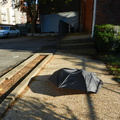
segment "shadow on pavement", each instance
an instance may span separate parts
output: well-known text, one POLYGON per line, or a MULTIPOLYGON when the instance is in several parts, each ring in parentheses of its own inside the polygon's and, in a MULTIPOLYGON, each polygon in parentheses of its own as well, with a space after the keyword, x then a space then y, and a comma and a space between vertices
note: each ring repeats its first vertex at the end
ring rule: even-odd
POLYGON ((19 104, 19 106, 16 104, 12 110, 12 114, 14 115, 10 116, 12 115, 8 113, 6 117, 2 116, 3 119, 0 120, 7 120, 5 119, 14 120, 39 120, 37 119, 42 120, 59 120, 63 119, 65 120, 69 119, 74 120, 78 120, 78 118, 77 118, 69 107, 65 105, 62 105, 62 110, 63 108, 65 112, 66 110, 66 114, 60 113, 62 112, 61 110, 59 114, 57 111, 56 113, 56 109, 59 109, 59 107, 51 103, 46 102, 43 100, 39 101, 39 99, 33 97, 29 97, 28 96, 27 101, 22 99, 20 99, 17 101, 19 104))

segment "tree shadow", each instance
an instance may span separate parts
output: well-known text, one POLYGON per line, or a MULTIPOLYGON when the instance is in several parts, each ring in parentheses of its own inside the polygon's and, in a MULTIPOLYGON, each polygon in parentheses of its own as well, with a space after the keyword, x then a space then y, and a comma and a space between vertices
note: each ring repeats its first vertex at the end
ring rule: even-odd
POLYGON ((2 116, 1 120, 7 120, 5 119, 13 120, 17 120, 15 119, 22 120, 39 120, 37 119, 42 120, 62 120, 60 119, 69 120, 78 120, 78 118, 77 118, 69 107, 65 105, 62 105, 62 110, 63 108, 66 112, 66 115, 62 112, 63 113, 59 113, 54 109, 59 109, 59 107, 51 103, 49 103, 45 101, 41 101, 38 99, 34 97, 30 97, 26 99, 30 101, 26 101, 25 99, 18 99, 16 102, 18 103, 14 105, 15 106, 11 108, 11 110, 14 115, 12 117, 10 112, 9 114, 9 111, 5 114, 2 116), (66 116, 67 114, 69 117, 66 116))
MULTIPOLYGON (((40 94, 47 95, 54 97, 62 96, 67 95, 67 96, 70 95, 83 95, 83 93, 86 97, 87 101, 86 105, 88 106, 89 111, 89 115, 88 115, 90 120, 97 120, 98 118, 96 112, 94 108, 94 103, 92 99, 91 94, 88 94, 84 92, 79 91, 79 90, 63 89, 57 89, 59 88, 47 79, 51 76, 49 75, 45 75, 43 76, 37 76, 37 79, 36 80, 31 83, 33 84, 29 84, 29 86, 32 91, 32 92, 40 94)), ((89 64, 88 66, 87 61, 82 55, 81 58, 79 56, 79 60, 80 61, 76 61, 77 58, 78 60, 78 58, 73 57, 69 55, 68 54, 67 58, 63 56, 61 59, 62 59, 75 63, 75 65, 79 66, 83 69, 86 70, 86 66, 87 67, 93 68, 99 70, 106 71, 106 69, 102 69, 98 67, 98 68, 93 66, 89 64)), ((97 64, 101 63, 102 62, 98 62, 97 64)), ((92 60, 88 62, 93 62, 92 60)), ((99 73, 100 72, 96 73, 99 74, 99 73)), ((57 55, 59 55, 58 53, 57 55)), ((95 60, 94 62, 96 62, 95 60)))
POLYGON ((89 109, 89 112, 90 120, 97 120, 97 115, 95 110, 93 106, 94 106, 94 104, 90 95, 88 93, 86 96, 87 100, 87 104, 89 109))
MULTIPOLYGON (((89 114, 88 116, 90 120, 97 120, 97 116, 93 106, 95 106, 92 104, 94 104, 91 97, 91 94, 94 94, 92 93, 88 93, 77 90, 67 89, 60 89, 54 84, 50 81, 47 79, 51 76, 49 75, 45 76, 37 76, 37 78, 30 82, 29 85, 31 91, 38 94, 48 95, 54 97, 64 96, 65 94, 65 96, 74 95, 72 96, 77 95, 85 95, 87 100, 87 104, 86 105, 88 106, 89 110, 89 114)), ((64 106, 68 113, 68 114, 72 114, 72 119, 68 119, 71 120, 78 120, 74 115, 71 110, 70 110, 68 106, 64 106)), ((54 112, 56 111, 52 111, 52 114, 56 114, 54 112)), ((62 120, 62 118, 66 119, 63 117, 61 117, 62 120)), ((54 107, 56 107, 55 105, 54 107)), ((50 112, 51 114, 51 111, 50 112)))
MULTIPOLYGON (((97 71, 101 70, 102 72, 102 74, 107 74, 107 70, 105 66, 104 67, 102 66, 103 62, 99 60, 92 59, 88 56, 81 55, 69 54, 64 53, 65 57, 63 56, 62 55, 63 55, 61 51, 60 54, 58 51, 57 55, 61 55, 62 57, 62 59, 63 59, 70 62, 75 64, 77 66, 82 67, 80 68, 85 70, 86 69, 87 71, 87 68, 92 68, 92 70, 94 69, 96 74, 97 72, 99 74, 97 71)), ((92 72, 94 71, 90 71, 92 72)))
POLYGON ((107 83, 104 82, 104 84, 103 89, 104 89, 117 94, 120 94, 120 84, 107 83))
MULTIPOLYGON (((23 116, 22 117, 27 120, 27 119, 29 120, 30 118, 34 120, 35 119, 52 120, 59 120, 63 119, 68 120, 76 120, 80 119, 75 116, 73 112, 68 106, 64 104, 63 106, 63 110, 64 108, 70 116, 72 118, 69 118, 62 114, 58 114, 54 109, 51 108, 58 108, 58 106, 48 102, 44 100, 43 101, 38 99, 34 97, 27 98, 29 99, 33 99, 27 101, 23 99, 18 100, 19 103, 21 103, 17 106, 16 104, 12 109, 14 110, 15 114, 17 113, 16 117, 19 117, 19 114, 23 114, 23 116), (27 109, 25 112, 23 109, 23 108, 27 109), (41 118, 39 117, 40 115, 41 117, 41 118), (17 107, 19 108, 16 108, 17 107), (29 108, 31 109, 28 109, 29 108), (34 111, 36 112, 33 112, 34 111), (42 117, 43 116, 45 117, 42 117)), ((29 87, 30 89, 33 93, 37 93, 38 95, 42 94, 43 95, 47 95, 53 97, 53 99, 61 96, 68 95, 66 96, 73 95, 78 95, 80 96, 85 95, 87 100, 86 105, 87 107, 88 105, 89 112, 88 116, 90 120, 95 120, 99 119, 97 116, 97 112, 95 108, 94 110, 94 101, 91 94, 81 93, 80 91, 64 89, 58 89, 56 85, 55 85, 47 79, 51 76, 48 74, 46 75, 35 76, 37 77, 29 83, 29 87)), ((106 75, 105 71, 107 70, 105 69, 99 68, 99 66, 94 66, 86 63, 88 62, 83 56, 82 55, 80 59, 72 56, 67 58, 63 56, 64 57, 60 58, 71 62, 85 70, 88 70, 86 69, 87 67, 94 68, 96 71, 101 69, 102 73, 98 71, 97 74, 101 74, 106 75), (79 61, 76 61, 76 59, 79 59, 79 61)), ((118 93, 118 92, 113 89, 111 90, 109 86, 104 86, 105 90, 119 94, 118 93)), ((101 64, 101 62, 97 62, 97 64, 101 64)), ((50 67, 50 71, 54 72, 50 67)), ((8 116, 10 117, 11 120, 12 118, 12 116, 8 116)), ((91 61, 88 61, 92 63, 92 59, 91 61)))
POLYGON ((17 66, 32 55, 36 53, 53 53, 53 54, 57 51, 58 41, 59 38, 57 37, 52 37, 54 38, 48 37, 44 38, 34 37, 18 37, 20 38, 0 39, 0 64, 1 62, 0 69, 0 76, 1 76, 13 68, 17 66), (50 41, 51 40, 53 41, 50 41))
POLYGON ((3 49, 8 50, 13 52, 16 51, 22 51, 20 52, 24 51, 28 51, 34 53, 39 52, 43 52, 47 49, 48 50, 55 49, 55 51, 57 50, 56 46, 58 45, 59 38, 57 37, 52 38, 50 37, 43 38, 35 37, 30 37, 32 38, 26 37, 22 37, 20 38, 11 38, 8 40, 9 39, 4 39, 4 42, 1 38, 0 45, 0 49, 3 50, 1 49, 5 50, 3 49))

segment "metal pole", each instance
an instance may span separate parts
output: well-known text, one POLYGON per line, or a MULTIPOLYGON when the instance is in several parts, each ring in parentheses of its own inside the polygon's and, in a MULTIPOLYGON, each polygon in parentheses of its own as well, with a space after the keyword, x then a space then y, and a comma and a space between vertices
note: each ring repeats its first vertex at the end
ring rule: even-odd
POLYGON ((96 6, 97 0, 94 0, 93 13, 93 19, 92 28, 92 32, 91 37, 93 37, 94 33, 94 29, 96 17, 96 6))

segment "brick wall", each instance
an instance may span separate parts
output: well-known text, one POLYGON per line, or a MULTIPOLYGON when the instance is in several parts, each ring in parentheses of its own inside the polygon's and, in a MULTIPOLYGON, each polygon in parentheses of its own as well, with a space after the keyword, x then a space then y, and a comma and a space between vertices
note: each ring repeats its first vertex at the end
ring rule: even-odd
POLYGON ((120 0, 97 0, 97 4, 96 15, 96 23, 97 25, 106 24, 113 24, 120 25, 120 0))
POLYGON ((85 12, 84 25, 84 31, 91 33, 92 29, 92 25, 93 15, 93 8, 94 0, 86 0, 85 7, 85 12))

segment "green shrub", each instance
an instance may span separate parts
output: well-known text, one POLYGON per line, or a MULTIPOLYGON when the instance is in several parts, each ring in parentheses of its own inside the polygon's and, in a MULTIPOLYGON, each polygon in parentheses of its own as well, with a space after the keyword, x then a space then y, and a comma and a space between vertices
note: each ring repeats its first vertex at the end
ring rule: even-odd
POLYGON ((120 26, 115 26, 110 24, 107 24, 103 25, 96 25, 95 27, 94 36, 97 50, 101 52, 108 52, 119 51, 120 49, 120 26))

